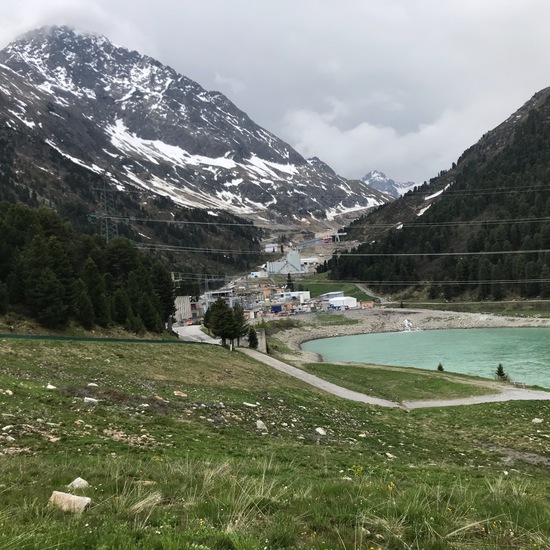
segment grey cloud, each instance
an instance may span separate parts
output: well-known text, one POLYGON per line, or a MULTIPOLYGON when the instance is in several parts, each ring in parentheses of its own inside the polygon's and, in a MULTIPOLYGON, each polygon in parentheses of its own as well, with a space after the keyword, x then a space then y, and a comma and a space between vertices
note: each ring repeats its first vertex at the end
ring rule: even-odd
POLYGON ((220 90, 258 123, 286 140, 306 156, 319 156, 341 174, 356 178, 373 169, 383 170, 393 179, 423 181, 446 168, 485 132, 500 123, 534 93, 550 84, 546 69, 550 51, 550 39, 545 28, 550 15, 550 4, 544 0, 507 1, 497 0, 368 0, 264 0, 255 2, 248 0, 179 0, 4 0, 0 40, 5 44, 21 32, 43 24, 67 24, 104 34, 114 42, 153 56, 210 89, 220 90))

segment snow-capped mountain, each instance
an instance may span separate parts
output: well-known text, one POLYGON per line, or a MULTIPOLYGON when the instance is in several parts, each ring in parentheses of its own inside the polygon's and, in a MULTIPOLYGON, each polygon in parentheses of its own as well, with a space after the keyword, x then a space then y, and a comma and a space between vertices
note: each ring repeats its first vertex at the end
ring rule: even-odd
POLYGON ((66 27, 47 27, 25 34, 0 51, 0 123, 19 156, 31 161, 40 169, 54 175, 60 170, 54 159, 61 158, 89 171, 121 190, 140 190, 169 197, 179 206, 227 210, 236 214, 274 220, 279 219, 299 221, 327 219, 350 212, 360 212, 389 201, 391 197, 359 180, 345 180, 318 159, 308 161, 286 143, 256 124, 221 93, 206 91, 200 85, 154 59, 115 45, 105 38, 94 34, 80 33, 66 27))
POLYGON ((367 173, 361 180, 372 188, 391 195, 392 197, 397 198, 412 189, 417 185, 413 182, 397 182, 387 177, 384 173, 375 170, 367 173))

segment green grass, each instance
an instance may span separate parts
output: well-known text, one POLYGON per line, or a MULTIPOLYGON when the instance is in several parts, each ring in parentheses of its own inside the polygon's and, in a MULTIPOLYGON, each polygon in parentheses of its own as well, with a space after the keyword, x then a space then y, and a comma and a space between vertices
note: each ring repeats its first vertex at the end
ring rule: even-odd
POLYGON ((354 284, 341 281, 331 281, 327 279, 327 273, 323 273, 321 274, 311 275, 299 282, 299 284, 306 289, 309 290, 312 298, 317 297, 328 292, 343 291, 345 295, 354 297, 360 301, 368 301, 373 300, 373 297, 362 291, 354 284))
POLYGON ((405 400, 409 401, 444 398, 448 399, 459 398, 497 393, 486 387, 459 381, 455 378, 437 371, 425 373, 414 369, 402 370, 392 367, 377 366, 337 365, 326 363, 311 363, 303 366, 307 371, 336 384, 355 391, 381 398, 399 402, 405 400))
POLYGON ((514 402, 409 412, 368 406, 331 397, 237 353, 206 345, 0 340, 0 542, 1 549, 86 549, 358 549, 540 549, 550 547, 550 480, 546 472, 550 461, 549 404, 545 402, 514 402), (92 485, 78 493, 92 497, 92 508, 76 517, 46 506, 52 490, 62 490, 79 475, 92 485), (100 400, 97 405, 83 403, 86 395, 100 400), (266 424, 267 434, 257 428, 257 419, 266 424), (534 417, 544 418, 543 424, 532 424, 534 417), (46 390, 47 383, 57 386, 56 390, 46 390))

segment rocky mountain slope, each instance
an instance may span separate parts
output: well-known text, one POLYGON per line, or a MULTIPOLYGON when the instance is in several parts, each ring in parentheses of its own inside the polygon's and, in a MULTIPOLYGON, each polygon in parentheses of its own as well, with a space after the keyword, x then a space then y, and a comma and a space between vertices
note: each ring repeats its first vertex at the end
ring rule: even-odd
MULTIPOLYGON (((535 114, 550 122, 550 117, 547 113, 550 99, 550 88, 546 88, 536 94, 503 122, 495 128, 485 133, 477 143, 468 148, 450 168, 442 171, 428 182, 407 192, 397 200, 383 205, 370 212, 368 216, 363 216, 352 222, 348 228, 354 237, 366 242, 379 239, 389 231, 393 229, 420 222, 426 212, 444 198, 455 196, 460 192, 455 184, 473 176, 489 166, 492 161, 514 144, 521 135, 528 131, 528 119, 535 114)), ((524 159, 518 159, 518 163, 523 164, 524 159)))
POLYGON ((372 188, 376 189, 382 192, 387 193, 396 198, 413 189, 416 185, 414 182, 398 182, 388 177, 382 172, 374 170, 367 173, 361 180, 372 188))
POLYGON ((405 288, 429 286, 429 297, 443 297, 448 300, 458 296, 486 299, 550 297, 550 187, 547 182, 550 171, 550 87, 538 93, 500 125, 486 134, 473 146, 466 150, 452 167, 435 178, 353 224, 348 230, 348 235, 365 243, 333 265, 332 277, 350 278, 368 281, 373 286, 394 292, 405 288))
POLYGON ((0 138, 12 144, 12 164, 19 183, 36 193, 35 176, 49 174, 67 188, 67 162, 90 173, 92 178, 128 192, 139 191, 170 198, 176 206, 214 210, 221 209, 240 215, 269 221, 304 222, 315 220, 330 220, 339 215, 363 211, 391 200, 389 195, 373 189, 364 182, 345 180, 316 158, 308 161, 286 143, 256 124, 221 93, 207 91, 198 84, 157 61, 140 53, 116 46, 101 36, 80 33, 66 27, 47 27, 25 34, 0 51, 0 138), (33 177, 25 179, 16 162, 26 165, 24 172, 33 172, 33 177))

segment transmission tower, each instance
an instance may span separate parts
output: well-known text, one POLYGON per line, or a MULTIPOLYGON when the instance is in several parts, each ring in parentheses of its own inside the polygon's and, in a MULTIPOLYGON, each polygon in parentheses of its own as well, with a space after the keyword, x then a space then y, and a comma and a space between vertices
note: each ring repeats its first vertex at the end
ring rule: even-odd
POLYGON ((116 218, 116 214, 114 202, 114 194, 111 188, 108 188, 106 182, 104 182, 103 186, 94 188, 98 196, 100 208, 99 212, 96 215, 92 216, 100 221, 100 234, 108 241, 118 236, 118 227, 115 218, 116 218))

